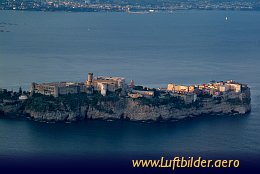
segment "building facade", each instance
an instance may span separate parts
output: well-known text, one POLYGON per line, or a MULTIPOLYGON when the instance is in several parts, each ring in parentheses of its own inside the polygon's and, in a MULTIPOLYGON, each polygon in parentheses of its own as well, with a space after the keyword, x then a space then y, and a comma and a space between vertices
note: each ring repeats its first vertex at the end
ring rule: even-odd
POLYGON ((60 95, 74 94, 84 92, 89 93, 87 92, 92 92, 87 90, 84 83, 63 82, 62 82, 56 82, 52 83, 43 83, 39 84, 35 83, 32 83, 32 87, 31 92, 34 93, 39 93, 43 95, 50 95, 56 97, 57 97, 60 95))
POLYGON ((109 92, 114 92, 120 88, 123 93, 125 90, 125 78, 121 77, 102 76, 101 76, 98 76, 93 78, 91 85, 92 86, 94 90, 101 92, 102 95, 106 95, 108 91, 109 92))

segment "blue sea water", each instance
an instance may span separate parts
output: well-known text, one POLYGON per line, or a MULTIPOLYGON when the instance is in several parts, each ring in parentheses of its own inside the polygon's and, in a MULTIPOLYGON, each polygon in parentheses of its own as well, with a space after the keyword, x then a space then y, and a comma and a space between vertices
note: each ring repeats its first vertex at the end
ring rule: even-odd
POLYGON ((84 13, 0 11, 0 40, 0 88, 16 89, 20 86, 27 90, 32 82, 73 81, 85 81, 87 72, 92 72, 96 75, 110 75, 127 77, 128 81, 134 79, 137 84, 143 84, 149 86, 164 87, 170 82, 185 84, 203 83, 212 80, 225 80, 232 79, 247 84, 251 87, 252 99, 252 112, 246 117, 207 117, 177 122, 154 124, 116 121, 112 122, 94 121, 86 121, 70 124, 49 124, 23 120, 0 119, 0 156, 9 156, 41 154, 72 154, 85 156, 90 155, 115 154, 121 155, 128 154, 172 154, 176 153, 197 154, 230 154, 236 156, 244 154, 252 156, 260 156, 260 28, 260 12, 230 11, 180 11, 171 13, 138 14, 116 13, 84 13))

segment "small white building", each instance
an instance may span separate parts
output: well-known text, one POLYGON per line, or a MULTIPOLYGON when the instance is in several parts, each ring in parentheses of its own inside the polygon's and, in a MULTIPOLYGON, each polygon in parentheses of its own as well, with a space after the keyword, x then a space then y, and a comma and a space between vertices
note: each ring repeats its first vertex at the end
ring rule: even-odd
POLYGON ((229 86, 225 84, 226 85, 223 85, 219 86, 219 91, 221 92, 225 92, 229 90, 230 90, 230 86, 229 86))
POLYGON ((174 91, 174 87, 175 85, 171 83, 172 84, 168 84, 167 89, 169 91, 174 91))
POLYGON ((154 91, 146 91, 136 90, 132 90, 132 93, 140 94, 145 97, 154 97, 154 91))
POLYGON ((106 96, 107 94, 108 88, 108 84, 106 83, 97 83, 98 87, 100 90, 101 95, 106 96))
POLYGON ((28 99, 29 98, 25 95, 21 95, 20 97, 19 95, 19 100, 24 101, 28 99))
POLYGON ((129 91, 128 96, 131 98, 139 98, 143 97, 143 95, 139 93, 130 93, 129 91))
POLYGON ((92 84, 95 90, 102 92, 101 91, 103 88, 103 94, 105 93, 104 90, 111 92, 114 92, 119 89, 122 89, 122 92, 125 91, 125 78, 119 77, 100 76, 98 76, 93 78, 93 82, 92 84))
POLYGON ((231 90, 235 91, 237 93, 241 92, 241 84, 235 84, 231 83, 233 84, 227 84, 229 85, 231 90))
POLYGON ((240 93, 241 91, 242 85, 233 81, 229 81, 223 85, 220 85, 219 87, 219 91, 221 92, 225 92, 230 90, 236 92, 236 93, 240 93))

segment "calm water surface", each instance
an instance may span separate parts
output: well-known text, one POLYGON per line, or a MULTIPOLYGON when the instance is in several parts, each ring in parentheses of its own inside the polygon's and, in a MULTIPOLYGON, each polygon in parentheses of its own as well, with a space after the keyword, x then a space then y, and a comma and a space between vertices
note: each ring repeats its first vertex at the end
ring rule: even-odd
POLYGON ((88 72, 92 72, 96 75, 109 75, 124 76, 129 80, 134 79, 136 83, 152 86, 163 87, 170 82, 186 84, 207 82, 211 80, 222 80, 233 79, 250 85, 252 94, 252 113, 246 117, 225 117, 203 118, 175 123, 155 124, 148 124, 116 121, 114 122, 88 121, 72 124, 48 124, 22 120, 0 119, 0 155, 35 154, 46 154, 50 153, 87 155, 94 154, 117 153, 121 154, 130 153, 203 153, 228 153, 236 155, 245 154, 260 155, 260 44, 260 12, 192 11, 182 11, 170 14, 137 14, 115 13, 65 13, 0 11, 0 29, 5 32, 0 32, 0 87, 11 89, 17 89, 20 85, 27 90, 31 82, 46 82, 66 80, 71 81, 84 81, 88 72), (225 20, 228 15, 229 21, 225 20))

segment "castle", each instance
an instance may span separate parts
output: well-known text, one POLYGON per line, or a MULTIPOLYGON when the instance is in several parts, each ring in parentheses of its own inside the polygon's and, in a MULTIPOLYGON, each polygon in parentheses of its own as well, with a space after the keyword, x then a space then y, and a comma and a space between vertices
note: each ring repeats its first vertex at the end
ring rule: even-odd
POLYGON ((74 94, 79 93, 85 93, 92 94, 94 90, 100 92, 103 96, 107 95, 108 92, 114 92, 120 89, 120 92, 123 94, 125 91, 125 78, 120 77, 100 76, 95 77, 94 78, 93 73, 88 73, 88 75, 87 79, 85 83, 81 82, 82 83, 68 82, 63 82, 43 83, 40 84, 36 83, 32 83, 31 92, 34 93, 39 93, 44 95, 48 95, 52 96, 57 97, 60 95, 74 94))
POLYGON ((95 91, 99 92, 101 95, 105 96, 109 93, 116 93, 121 96, 129 97, 134 99, 139 98, 151 98, 155 97, 155 92, 160 93, 161 97, 164 95, 169 95, 180 98, 187 104, 195 103, 199 95, 209 95, 215 98, 234 99, 239 99, 242 101, 245 97, 250 95, 250 91, 246 84, 241 84, 232 80, 226 81, 227 82, 219 81, 221 82, 212 81, 206 84, 192 85, 184 86, 186 85, 177 85, 172 83, 168 84, 167 88, 157 89, 143 88, 143 86, 137 86, 135 87, 133 79, 128 86, 126 85, 125 78, 121 77, 105 76, 94 76, 93 73, 88 73, 86 81, 78 83, 72 82, 65 82, 43 83, 39 84, 35 83, 32 83, 31 94, 36 93, 57 97, 61 95, 84 93, 91 94, 95 91))
POLYGON ((106 96, 107 92, 114 92, 117 90, 121 89, 121 92, 124 92, 126 88, 125 83, 125 78, 121 77, 102 76, 93 77, 93 73, 88 73, 88 78, 86 82, 86 87, 90 88, 91 86, 95 91, 99 91, 102 95, 106 96))

